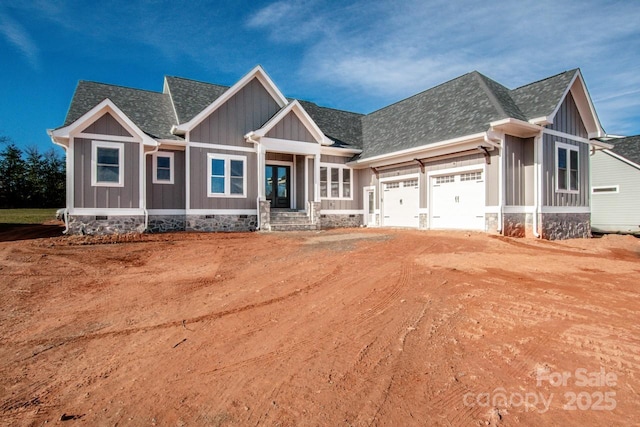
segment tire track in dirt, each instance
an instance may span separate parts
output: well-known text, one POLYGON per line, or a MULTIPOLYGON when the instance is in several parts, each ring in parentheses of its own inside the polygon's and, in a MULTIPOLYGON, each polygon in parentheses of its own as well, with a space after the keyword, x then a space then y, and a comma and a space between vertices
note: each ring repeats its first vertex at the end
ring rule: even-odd
POLYGON ((60 339, 45 339, 31 340, 20 342, 10 342, 7 344, 28 345, 46 345, 46 348, 36 351, 32 355, 20 360, 22 361, 36 356, 42 353, 61 346, 73 343, 109 337, 116 337, 125 336, 141 332, 146 332, 182 326, 187 324, 198 323, 207 320, 212 320, 279 303, 293 297, 298 296, 336 277, 340 272, 342 267, 337 265, 332 272, 303 288, 297 289, 286 294, 259 302, 245 305, 230 309, 194 317, 182 320, 178 320, 161 323, 154 325, 98 333, 67 337, 60 339))

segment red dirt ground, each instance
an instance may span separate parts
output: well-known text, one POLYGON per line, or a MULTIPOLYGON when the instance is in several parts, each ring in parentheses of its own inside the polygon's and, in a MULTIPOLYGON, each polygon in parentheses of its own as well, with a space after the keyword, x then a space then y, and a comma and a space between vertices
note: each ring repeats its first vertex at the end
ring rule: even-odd
POLYGON ((165 234, 115 238, 62 237, 0 242, 0 423, 8 425, 392 425, 613 425, 636 425, 640 420, 640 240, 627 236, 557 242, 496 237, 483 234, 385 230, 344 230, 325 232, 255 234, 165 234))

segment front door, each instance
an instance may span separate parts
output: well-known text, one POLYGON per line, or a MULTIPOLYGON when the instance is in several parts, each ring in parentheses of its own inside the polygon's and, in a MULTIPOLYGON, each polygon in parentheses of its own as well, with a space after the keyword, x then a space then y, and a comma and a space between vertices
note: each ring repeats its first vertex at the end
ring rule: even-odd
POLYGON ((267 200, 271 200, 271 208, 290 208, 291 204, 290 195, 290 166, 272 165, 266 165, 265 175, 266 181, 265 196, 267 200))

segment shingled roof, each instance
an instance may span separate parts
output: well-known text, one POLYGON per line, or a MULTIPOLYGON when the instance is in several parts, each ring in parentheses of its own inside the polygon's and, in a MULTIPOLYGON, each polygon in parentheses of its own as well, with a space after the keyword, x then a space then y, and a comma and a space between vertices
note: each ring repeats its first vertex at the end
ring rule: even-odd
POLYGON ((640 165, 640 135, 614 139, 605 141, 605 142, 614 146, 610 151, 631 161, 639 165, 640 165))
POLYGON ((520 87, 511 91, 511 96, 517 104, 528 120, 551 115, 559 103, 569 84, 579 70, 573 69, 520 87))
POLYGON ((174 104, 179 123, 184 123, 189 121, 213 102, 229 89, 229 87, 202 82, 178 77, 166 76, 165 78, 166 86, 174 104))
POLYGON ((354 148, 362 148, 362 125, 361 118, 364 116, 361 114, 318 106, 317 104, 308 101, 298 100, 304 109, 326 136, 334 141, 333 147, 354 148))
POLYGON ((170 133, 172 126, 176 121, 171 102, 168 94, 87 81, 80 81, 74 94, 65 122, 64 126, 68 126, 101 102, 108 98, 145 133, 156 139, 181 139, 170 133))

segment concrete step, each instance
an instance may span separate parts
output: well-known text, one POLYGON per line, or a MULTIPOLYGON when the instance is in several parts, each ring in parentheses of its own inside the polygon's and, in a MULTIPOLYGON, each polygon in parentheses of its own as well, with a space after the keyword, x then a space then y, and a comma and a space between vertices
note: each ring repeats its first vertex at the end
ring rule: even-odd
POLYGON ((310 231, 318 229, 316 224, 291 224, 279 223, 275 224, 271 223, 271 231, 310 231))

